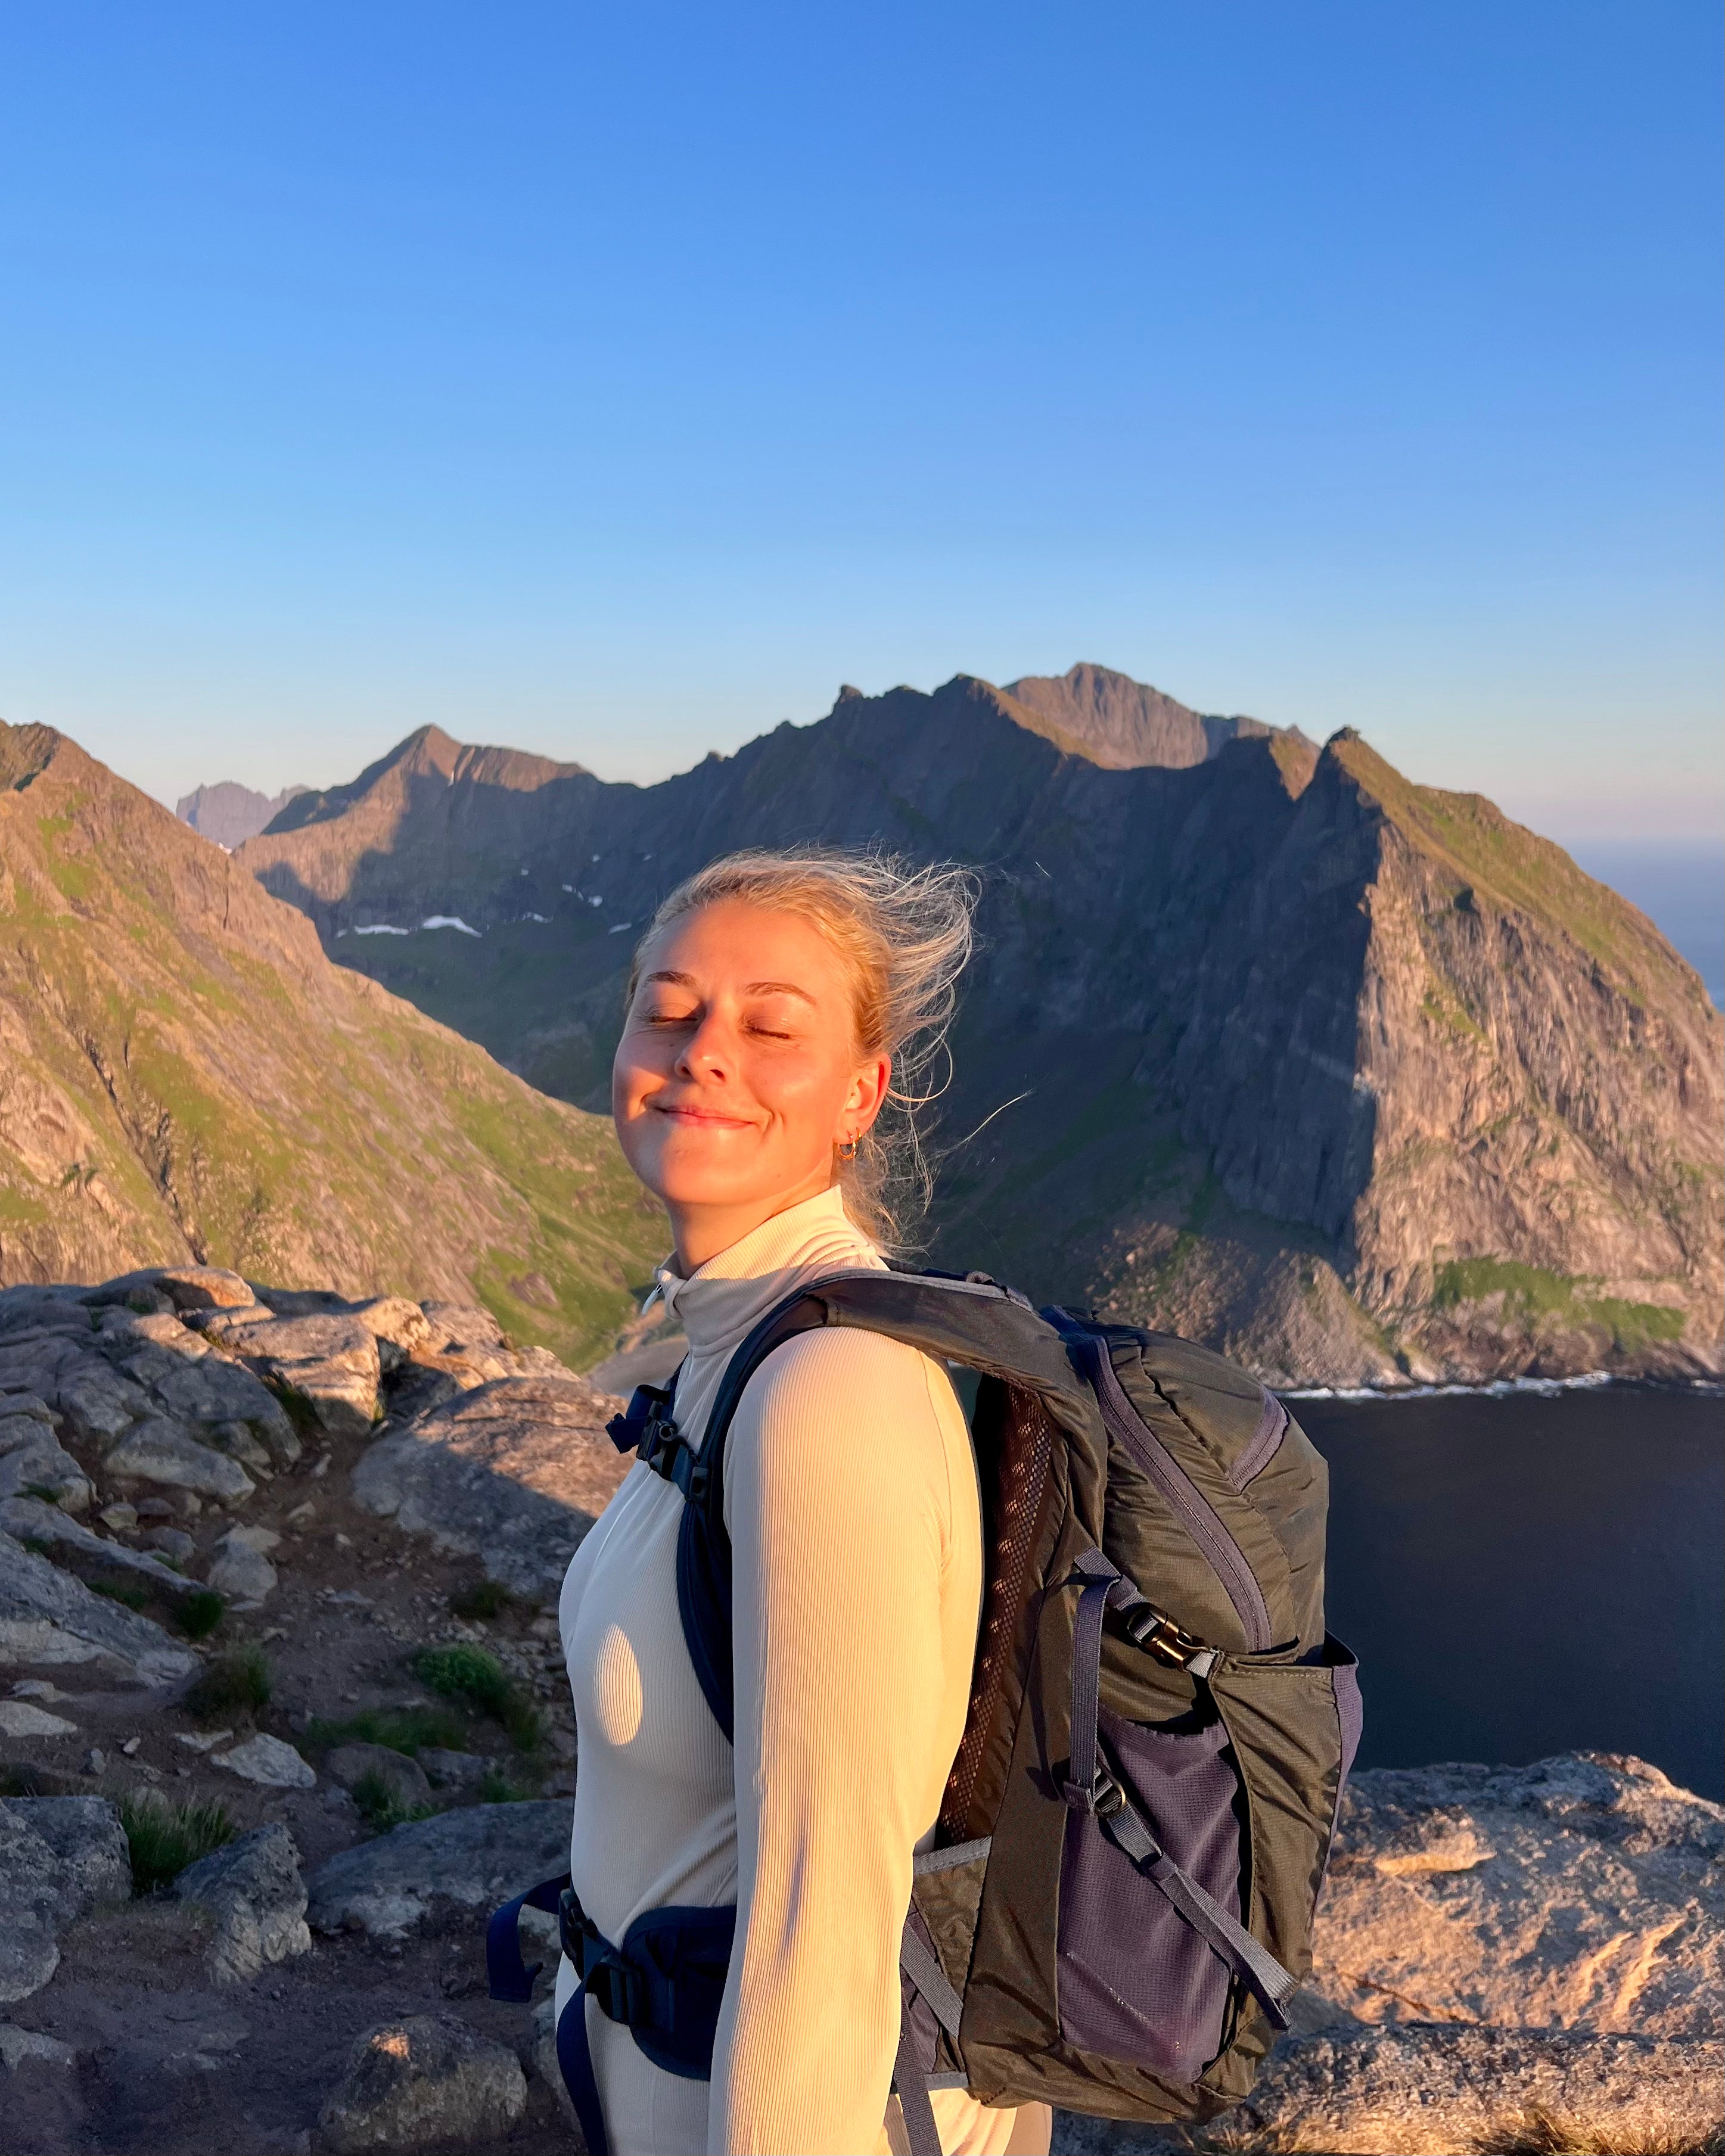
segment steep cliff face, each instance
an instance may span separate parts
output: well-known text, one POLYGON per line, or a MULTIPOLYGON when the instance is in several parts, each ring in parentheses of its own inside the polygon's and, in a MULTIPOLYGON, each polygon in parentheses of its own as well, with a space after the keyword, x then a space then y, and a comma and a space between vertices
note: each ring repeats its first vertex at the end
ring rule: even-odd
POLYGON ((571 768, 511 783, 441 744, 434 787, 398 781, 413 742, 311 824, 250 841, 237 859, 315 920, 328 949, 478 1040, 547 1091, 599 1106, 630 947, 660 895, 702 862, 738 844, 824 841, 971 860, 984 871, 980 952, 964 995, 953 1088, 942 1106, 935 1251, 1057 1295, 1209 1337, 1285 1383, 1718 1366, 1723 1026, 1694 975, 1640 914, 1485 802, 1412 786, 1348 733, 1318 753, 1293 733, 1247 734, 1183 765, 1104 766, 1018 698, 963 675, 934 694, 843 695, 825 721, 776 732, 654 788, 610 786, 571 768), (414 926, 456 915, 475 933, 414 926))
POLYGON ((663 1229, 626 1175, 607 1124, 531 1089, 484 1052, 352 971, 331 965, 303 914, 272 899, 224 854, 49 729, 0 727, 0 1281, 100 1279, 138 1264, 208 1261, 292 1286, 331 1283, 356 1296, 391 1289, 470 1302, 480 1293, 523 1337, 578 1353, 608 1336, 659 1250, 663 1229))

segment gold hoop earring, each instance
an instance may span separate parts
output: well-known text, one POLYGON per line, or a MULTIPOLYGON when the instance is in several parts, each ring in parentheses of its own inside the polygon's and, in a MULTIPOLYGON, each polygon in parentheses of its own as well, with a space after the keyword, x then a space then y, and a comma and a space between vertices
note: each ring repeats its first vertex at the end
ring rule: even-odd
POLYGON ((839 1142, 837 1148, 838 1158, 843 1161, 851 1161, 856 1158, 858 1150, 858 1141, 854 1137, 839 1142))

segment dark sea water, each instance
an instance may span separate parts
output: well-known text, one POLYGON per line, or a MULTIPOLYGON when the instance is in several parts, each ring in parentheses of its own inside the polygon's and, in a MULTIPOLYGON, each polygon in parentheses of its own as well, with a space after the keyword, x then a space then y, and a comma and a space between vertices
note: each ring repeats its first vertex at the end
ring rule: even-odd
POLYGON ((1332 1507, 1327 1604, 1330 1627, 1360 1656, 1366 1710, 1361 1766, 1418 1765, 1447 1759, 1522 1763, 1571 1748, 1636 1753, 1692 1790, 1725 1799, 1725 1399, 1649 1389, 1615 1387, 1541 1396, 1465 1396, 1382 1403, 1295 1399, 1289 1405, 1330 1464, 1332 1507))

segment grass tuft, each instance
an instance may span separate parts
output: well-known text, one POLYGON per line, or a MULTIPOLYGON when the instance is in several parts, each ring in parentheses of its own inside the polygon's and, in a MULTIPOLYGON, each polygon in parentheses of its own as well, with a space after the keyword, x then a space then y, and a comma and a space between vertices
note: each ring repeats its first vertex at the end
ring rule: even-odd
POLYGON ((487 1621, 494 1620, 509 1608, 513 1599, 508 1589, 495 1581, 485 1579, 450 1596, 449 1607, 455 1617, 468 1621, 487 1621))
POLYGON ((144 1896, 169 1884, 184 1867, 234 1840, 237 1830, 221 1804, 211 1802, 173 1805, 151 1792, 122 1797, 120 1808, 121 1822, 128 1840, 135 1895, 144 1896))
POLYGON ((534 1792, 515 1783, 501 1766, 495 1765, 487 1769, 480 1784, 479 1800, 487 1804, 521 1803, 532 1800, 534 1792))
POLYGON ((183 1702, 187 1712, 200 1721, 214 1721, 235 1712, 255 1712, 269 1704, 273 1684, 268 1660, 259 1648, 254 1646, 228 1650, 209 1664, 189 1689, 183 1702))
POLYGON ((430 1804, 403 1806, 384 1775, 372 1770, 358 1777, 350 1791, 364 1822, 376 1835, 388 1832, 398 1825, 435 1815, 439 1807, 430 1804))
POLYGON ((221 1621, 225 1607, 222 1596, 212 1589, 202 1588, 191 1592, 177 1603, 174 1614, 180 1629, 189 1639, 200 1640, 208 1635, 221 1621))
POLYGON ((463 1749, 467 1732, 460 1718, 445 1707, 367 1709, 345 1720, 313 1719, 305 1733, 305 1748, 321 1754, 347 1743, 377 1743, 413 1758, 422 1748, 463 1749))
POLYGON ((460 1700, 499 1722, 521 1752, 536 1750, 543 1735, 539 1714, 493 1655, 471 1644, 459 1643, 442 1647, 424 1649, 414 1659, 413 1668, 421 1681, 443 1696, 460 1700))
POLYGON ((92 1592, 123 1604, 136 1611, 143 1611, 151 1599, 146 1589, 130 1583, 97 1580, 90 1583, 92 1592))

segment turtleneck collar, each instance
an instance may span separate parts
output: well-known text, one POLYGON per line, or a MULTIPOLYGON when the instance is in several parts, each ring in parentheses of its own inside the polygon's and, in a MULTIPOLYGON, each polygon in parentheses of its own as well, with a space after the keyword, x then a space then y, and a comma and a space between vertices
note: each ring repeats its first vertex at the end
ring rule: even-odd
POLYGON ((732 1349, 762 1315, 802 1280, 850 1267, 885 1268, 878 1248, 845 1212, 841 1191, 836 1186, 773 1216, 685 1277, 675 1269, 675 1259, 668 1260, 655 1273, 658 1291, 667 1310, 681 1326, 695 1353, 732 1349))

